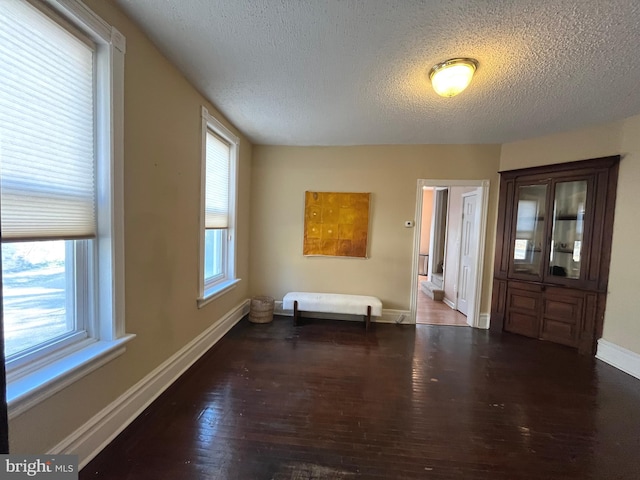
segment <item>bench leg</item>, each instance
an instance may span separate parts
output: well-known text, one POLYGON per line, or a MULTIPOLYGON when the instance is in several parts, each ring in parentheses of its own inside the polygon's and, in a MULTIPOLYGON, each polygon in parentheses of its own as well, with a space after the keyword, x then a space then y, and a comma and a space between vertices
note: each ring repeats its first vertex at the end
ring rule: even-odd
POLYGON ((367 309, 367 315, 365 321, 365 327, 368 332, 369 328, 371 317, 371 306, 368 306, 367 309))
POLYGON ((297 326, 298 324, 298 300, 294 301, 294 307, 293 320, 294 326, 297 326))

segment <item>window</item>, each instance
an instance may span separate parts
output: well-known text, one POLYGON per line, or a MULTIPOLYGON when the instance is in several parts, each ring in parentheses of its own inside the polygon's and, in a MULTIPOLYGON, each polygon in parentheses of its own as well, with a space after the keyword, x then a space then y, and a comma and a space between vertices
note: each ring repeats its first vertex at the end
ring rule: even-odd
POLYGON ((201 252, 200 290, 199 307, 235 285, 238 281, 235 277, 235 204, 237 185, 236 175, 238 152, 238 138, 208 113, 203 106, 202 111, 203 150, 202 161, 202 183, 201 252))
POLYGON ((72 381, 71 372, 78 378, 78 369, 86 369, 115 352, 131 337, 124 334, 122 255, 122 99, 124 38, 78 1, 51 1, 51 8, 21 0, 1 0, 0 5, 0 165, 4 326, 10 416, 29 407, 21 399, 45 398, 72 381))

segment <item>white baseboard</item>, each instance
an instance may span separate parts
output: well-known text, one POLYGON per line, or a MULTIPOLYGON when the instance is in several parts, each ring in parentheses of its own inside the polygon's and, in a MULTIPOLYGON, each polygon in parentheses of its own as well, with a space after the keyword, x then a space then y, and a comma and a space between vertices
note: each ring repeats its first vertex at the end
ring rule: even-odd
POLYGON ((634 352, 601 338, 598 342, 596 358, 603 361, 636 378, 640 379, 640 354, 634 352))
POLYGON ((279 315, 292 316, 292 311, 290 310, 283 310, 283 302, 278 300, 277 299, 274 303, 274 314, 279 315))
POLYGON ((147 407, 235 325, 240 320, 249 312, 250 301, 247 299, 230 311, 222 318, 182 348, 73 433, 50 450, 47 454, 75 454, 79 456, 79 468, 82 468, 89 462, 136 418, 147 407))
POLYGON ((409 310, 389 309, 383 309, 382 313, 382 317, 376 318, 376 321, 382 323, 407 324, 415 324, 415 318, 411 319, 411 313, 409 310))
POLYGON ((444 297, 442 301, 444 303, 450 308, 454 310, 456 309, 455 303, 449 299, 445 297, 444 297))
MULTIPOLYGON (((410 321, 410 311, 406 310, 387 309, 383 309, 381 317, 371 317, 371 323, 383 323, 414 324, 416 320, 410 321)), ((362 316, 358 315, 351 315, 332 313, 309 312, 305 311, 303 316, 309 318, 329 319, 355 321, 362 321, 362 316)), ((293 310, 284 310, 282 307, 282 301, 275 301, 274 306, 274 314, 286 316, 293 316, 293 310)))
POLYGON ((477 328, 482 329, 489 329, 490 325, 490 313, 480 313, 479 315, 477 328))

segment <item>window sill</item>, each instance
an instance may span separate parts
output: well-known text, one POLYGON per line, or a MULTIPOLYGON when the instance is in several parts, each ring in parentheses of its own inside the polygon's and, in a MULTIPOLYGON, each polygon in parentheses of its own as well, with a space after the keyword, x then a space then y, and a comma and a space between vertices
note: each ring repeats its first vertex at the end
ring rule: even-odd
POLYGON ((233 279, 217 284, 210 288, 205 290, 203 297, 197 299, 197 305, 199 309, 203 307, 212 301, 226 293, 236 287, 236 286, 242 279, 233 279))
POLYGON ((95 341, 85 347, 47 365, 35 371, 25 375, 7 384, 7 401, 9 409, 9 419, 14 418, 110 361, 124 353, 126 343, 133 339, 135 335, 130 334, 113 341, 95 341))

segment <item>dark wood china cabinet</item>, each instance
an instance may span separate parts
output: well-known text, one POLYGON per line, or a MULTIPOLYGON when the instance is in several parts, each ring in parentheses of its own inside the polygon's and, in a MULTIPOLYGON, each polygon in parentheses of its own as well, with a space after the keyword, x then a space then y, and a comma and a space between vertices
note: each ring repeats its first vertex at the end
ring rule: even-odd
POLYGON ((500 172, 501 176, 492 300, 491 327, 492 331, 505 331, 575 347, 582 353, 594 354, 597 339, 601 337, 607 289, 619 156, 500 172))

